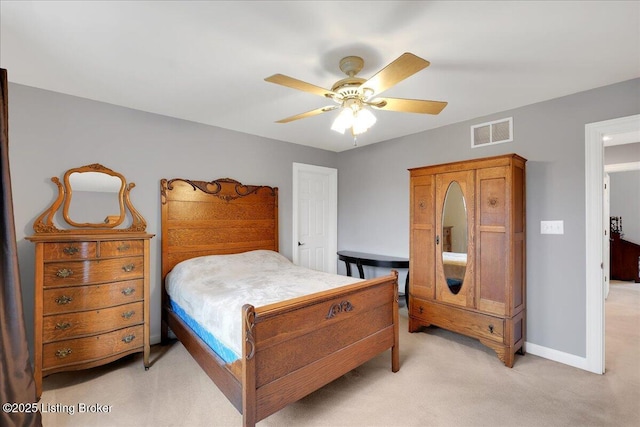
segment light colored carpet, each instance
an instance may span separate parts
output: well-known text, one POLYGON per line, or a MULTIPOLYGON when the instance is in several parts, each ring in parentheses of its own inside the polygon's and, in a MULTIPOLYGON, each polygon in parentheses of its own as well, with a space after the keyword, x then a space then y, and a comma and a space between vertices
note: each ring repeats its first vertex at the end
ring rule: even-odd
MULTIPOLYGON (((407 308, 401 309, 400 339, 401 369, 393 374, 390 368, 390 352, 386 352, 321 389, 260 422, 259 427, 276 426, 633 426, 640 425, 640 284, 613 283, 606 305, 606 375, 597 375, 531 355, 517 356, 513 369, 506 368, 492 351, 472 339, 437 328, 414 334, 407 333, 407 308)), ((241 416, 197 365, 179 342, 167 347, 152 346, 151 370, 144 371, 140 355, 131 356, 109 365, 84 371, 55 374, 44 379, 43 407, 64 412, 44 412, 43 417, 44 426, 150 426, 241 426, 241 416), (80 405, 110 405, 108 413, 79 413, 80 405)))

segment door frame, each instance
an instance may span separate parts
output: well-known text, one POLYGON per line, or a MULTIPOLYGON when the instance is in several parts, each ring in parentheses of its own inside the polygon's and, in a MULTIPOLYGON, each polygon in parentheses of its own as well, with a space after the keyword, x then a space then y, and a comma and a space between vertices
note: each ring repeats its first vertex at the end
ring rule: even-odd
POLYGON ((604 135, 632 132, 640 129, 640 114, 598 122, 585 124, 585 159, 586 255, 586 353, 584 370, 603 375, 605 371, 605 319, 604 315, 603 262, 603 197, 604 161, 604 143, 603 139, 604 135))
POLYGON ((603 242, 603 270, 604 278, 603 276, 604 288, 604 300, 606 300, 608 296, 610 288, 610 238, 611 240, 610 231, 610 177, 605 168, 603 176, 603 225, 604 229, 603 242))
POLYGON ((325 226, 328 231, 327 260, 328 258, 327 272, 336 274, 337 270, 337 169, 326 167, 293 162, 292 192, 292 259, 294 264, 298 265, 299 261, 298 245, 299 239, 299 231, 298 227, 299 211, 298 207, 299 195, 298 180, 301 172, 319 173, 329 177, 329 214, 325 226))

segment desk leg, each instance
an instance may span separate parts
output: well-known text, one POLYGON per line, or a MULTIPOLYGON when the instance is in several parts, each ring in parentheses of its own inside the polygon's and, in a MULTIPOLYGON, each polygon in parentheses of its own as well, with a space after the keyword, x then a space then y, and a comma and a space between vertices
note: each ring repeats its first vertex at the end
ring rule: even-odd
POLYGON ((360 261, 357 261, 356 263, 359 273, 361 279, 363 279, 365 278, 364 275, 363 267, 360 261))
POLYGON ((347 276, 352 276, 351 270, 351 266, 349 262, 348 261, 344 261, 345 263, 347 276))

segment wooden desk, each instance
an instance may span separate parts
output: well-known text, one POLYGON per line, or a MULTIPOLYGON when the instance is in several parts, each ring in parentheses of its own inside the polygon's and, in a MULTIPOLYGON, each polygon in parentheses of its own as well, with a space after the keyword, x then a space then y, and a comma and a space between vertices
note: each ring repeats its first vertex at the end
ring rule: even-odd
MULTIPOLYGON (((358 252, 345 250, 337 251, 337 253, 339 260, 344 261, 346 267, 347 275, 352 277, 351 266, 352 263, 357 266, 360 278, 364 279, 364 273, 363 266, 368 266, 388 268, 405 268, 409 269, 409 259, 405 258, 358 252)), ((405 292, 398 295, 403 296, 407 299, 408 293, 409 273, 407 270, 407 274, 405 282, 405 292)))

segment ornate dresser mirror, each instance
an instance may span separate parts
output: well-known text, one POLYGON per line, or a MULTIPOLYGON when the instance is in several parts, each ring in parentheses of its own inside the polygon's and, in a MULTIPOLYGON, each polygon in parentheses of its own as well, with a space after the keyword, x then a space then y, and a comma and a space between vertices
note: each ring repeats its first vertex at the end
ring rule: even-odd
POLYGON ((99 164, 92 164, 68 170, 61 181, 56 177, 51 178, 58 188, 58 194, 53 203, 33 223, 35 234, 26 238, 35 244, 34 311, 34 374, 37 396, 41 395, 43 377, 59 372, 89 368, 108 363, 129 354, 142 352, 145 369, 149 367, 150 342, 149 338, 150 240, 154 235, 145 233, 146 221, 131 204, 130 193, 135 184, 127 182, 123 175, 99 164))
POLYGON ((129 196, 131 189, 135 187, 134 183, 127 184, 123 175, 99 164, 92 164, 68 170, 64 175, 62 184, 56 176, 50 179, 58 186, 58 197, 48 209, 35 220, 33 227, 36 233, 61 233, 77 231, 73 229, 62 229, 55 227, 54 218, 62 205, 62 217, 65 223, 76 229, 80 228, 93 229, 97 232, 102 231, 116 232, 120 231, 129 232, 143 232, 146 228, 146 223, 144 219, 132 205, 129 196), (123 224, 127 217, 127 211, 131 218, 131 224, 126 228, 116 228, 123 224))

